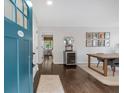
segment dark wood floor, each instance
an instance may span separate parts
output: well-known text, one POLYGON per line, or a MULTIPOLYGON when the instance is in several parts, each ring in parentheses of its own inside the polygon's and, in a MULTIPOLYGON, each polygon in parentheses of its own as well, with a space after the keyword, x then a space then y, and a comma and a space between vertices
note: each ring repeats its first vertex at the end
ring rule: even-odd
POLYGON ((36 90, 39 78, 39 75, 43 74, 50 75, 59 75, 63 86, 64 88, 65 93, 119 93, 119 88, 118 86, 116 87, 107 86, 102 84, 90 75, 81 69, 80 67, 76 66, 70 67, 62 65, 58 65, 52 64, 52 62, 51 61, 46 59, 42 65, 39 65, 40 70, 39 71, 37 74, 37 78, 35 78, 35 81, 37 81, 34 85, 34 89, 36 90))

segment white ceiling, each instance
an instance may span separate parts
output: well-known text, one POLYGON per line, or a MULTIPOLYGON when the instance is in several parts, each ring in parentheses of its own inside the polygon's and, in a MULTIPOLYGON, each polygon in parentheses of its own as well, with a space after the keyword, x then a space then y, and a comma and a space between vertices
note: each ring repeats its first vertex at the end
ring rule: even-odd
POLYGON ((53 0, 53 5, 51 6, 46 5, 46 1, 48 0, 32 0, 33 6, 33 12, 35 13, 37 20, 38 26, 43 27, 78 27, 109 27, 118 26, 118 19, 119 13, 118 15, 119 9, 119 0, 53 0))

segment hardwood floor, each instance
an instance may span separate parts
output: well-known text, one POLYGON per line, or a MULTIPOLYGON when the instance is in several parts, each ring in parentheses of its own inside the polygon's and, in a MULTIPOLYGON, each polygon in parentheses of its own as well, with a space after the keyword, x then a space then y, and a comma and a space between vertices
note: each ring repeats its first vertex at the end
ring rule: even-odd
MULTIPOLYGON (((52 75, 59 75, 63 86, 64 88, 65 93, 119 93, 119 88, 118 86, 116 87, 107 86, 102 84, 90 75, 81 69, 80 67, 76 66, 70 67, 62 65, 57 65, 53 64, 51 60, 47 60, 47 58, 42 65, 39 65, 40 71, 39 69, 39 73, 38 71, 39 75, 43 74, 52 75)), ((34 84, 35 89, 36 91, 37 84, 34 84)), ((38 82, 38 77, 36 81, 38 82)))

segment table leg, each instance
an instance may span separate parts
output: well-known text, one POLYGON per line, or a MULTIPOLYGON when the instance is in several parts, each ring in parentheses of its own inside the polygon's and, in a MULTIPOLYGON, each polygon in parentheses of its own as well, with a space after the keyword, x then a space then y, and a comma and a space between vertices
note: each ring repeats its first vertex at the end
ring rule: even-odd
POLYGON ((88 66, 90 69, 90 56, 88 54, 88 66))
POLYGON ((103 63, 103 71, 104 69, 104 61, 103 63))
POLYGON ((113 77, 115 74, 115 69, 116 69, 114 65, 113 70, 113 77))
POLYGON ((107 61, 109 60, 105 59, 104 60, 104 67, 103 65, 104 69, 104 76, 107 76, 107 61))

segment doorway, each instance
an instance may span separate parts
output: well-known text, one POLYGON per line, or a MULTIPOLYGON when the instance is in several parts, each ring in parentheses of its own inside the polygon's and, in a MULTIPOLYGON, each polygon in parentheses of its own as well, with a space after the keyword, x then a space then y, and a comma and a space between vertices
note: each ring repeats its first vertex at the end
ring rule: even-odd
POLYGON ((44 50, 43 54, 44 56, 44 60, 48 59, 46 60, 51 59, 53 59, 53 35, 44 35, 44 39, 43 37, 44 43, 44 50))

